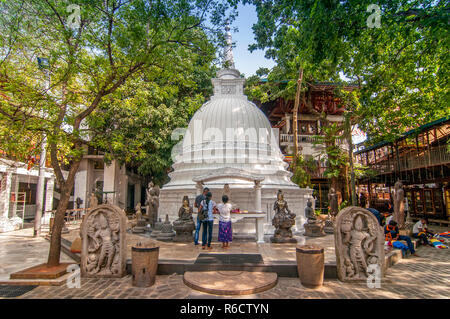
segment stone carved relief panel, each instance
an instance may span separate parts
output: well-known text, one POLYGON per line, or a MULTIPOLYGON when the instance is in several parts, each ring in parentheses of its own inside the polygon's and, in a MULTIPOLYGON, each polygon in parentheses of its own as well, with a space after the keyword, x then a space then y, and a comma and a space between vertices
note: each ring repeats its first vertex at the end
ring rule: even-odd
POLYGON ((99 206, 87 213, 81 227, 82 242, 81 261, 81 274, 85 277, 123 277, 126 273, 126 217, 125 212, 118 207, 113 205, 105 204, 99 206))
POLYGON ((235 95, 236 93, 236 85, 222 85, 221 90, 221 94, 226 94, 235 95))
POLYGON ((383 277, 384 271, 384 239, 383 230, 379 225, 375 216, 367 210, 359 207, 351 206, 340 211, 337 216, 335 223, 334 235, 338 277, 342 281, 364 281, 376 271, 383 277))

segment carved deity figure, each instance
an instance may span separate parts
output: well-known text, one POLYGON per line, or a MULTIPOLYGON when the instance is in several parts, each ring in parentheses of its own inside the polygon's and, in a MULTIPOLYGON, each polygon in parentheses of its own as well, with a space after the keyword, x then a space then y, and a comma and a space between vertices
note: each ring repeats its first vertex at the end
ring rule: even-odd
POLYGON ((394 186, 394 219, 398 224, 399 229, 404 229, 405 217, 404 212, 405 208, 404 203, 405 196, 404 195, 403 186, 402 182, 398 181, 397 181, 394 186))
POLYGON ((94 208, 87 213, 81 226, 82 245, 81 254, 81 272, 82 276, 91 277, 121 277, 126 274, 126 254, 125 247, 126 226, 127 220, 125 212, 117 206, 103 204, 94 208))
POLYGON ((274 237, 271 237, 277 241, 283 241, 293 239, 291 228, 295 223, 295 219, 296 215, 291 212, 288 207, 287 203, 284 199, 284 196, 281 190, 279 190, 277 195, 277 199, 274 203, 274 210, 275 214, 272 223, 276 230, 275 229, 274 237))
POLYGON ((330 188, 330 192, 328 194, 328 199, 330 208, 330 212, 329 212, 331 216, 336 216, 339 210, 338 200, 338 196, 334 188, 330 188))
POLYGON ((354 276, 365 278, 367 275, 367 256, 370 251, 370 244, 373 240, 368 232, 363 231, 363 222, 361 216, 357 216, 354 224, 354 228, 350 232, 349 248, 350 260, 354 267, 354 276))
POLYGON ((113 274, 114 271, 112 266, 116 252, 116 243, 118 239, 117 233, 112 231, 105 216, 102 214, 98 214, 97 219, 97 225, 95 225, 96 229, 94 234, 91 234, 92 241, 92 245, 89 249, 89 253, 92 253, 100 249, 100 253, 96 259, 94 265, 93 273, 97 273, 104 269, 104 274, 113 274), (106 265, 102 265, 106 262, 106 265))
POLYGON ((146 194, 147 195, 146 202, 147 207, 146 208, 147 212, 146 213, 150 223, 153 227, 156 222, 158 217, 159 199, 159 195, 160 191, 159 186, 155 186, 153 182, 148 183, 148 188, 146 194))
POLYGON ((351 206, 342 210, 337 217, 336 222, 335 240, 336 250, 336 257, 338 269, 338 278, 342 281, 366 280, 373 270, 368 267, 375 264, 381 273, 384 261, 384 237, 382 228, 380 227, 376 218, 372 213, 360 207, 351 206))

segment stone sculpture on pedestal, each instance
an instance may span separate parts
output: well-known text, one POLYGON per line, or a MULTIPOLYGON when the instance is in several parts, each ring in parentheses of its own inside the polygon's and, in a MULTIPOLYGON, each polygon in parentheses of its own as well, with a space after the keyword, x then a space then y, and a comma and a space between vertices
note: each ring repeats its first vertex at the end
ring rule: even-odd
POLYGON ((141 208, 141 203, 138 203, 135 208, 136 212, 136 222, 137 222, 136 226, 132 228, 132 232, 135 233, 144 233, 146 230, 147 221, 143 217, 142 211, 141 208))
POLYGON ((85 277, 121 277, 126 274, 126 223, 127 219, 124 211, 117 206, 104 204, 100 205, 88 212, 82 224, 81 274, 85 277))
POLYGON ((195 225, 192 217, 193 209, 190 205, 188 196, 183 196, 183 203, 179 210, 178 215, 179 218, 173 222, 173 227, 176 232, 176 236, 173 239, 173 241, 178 242, 192 242, 193 238, 192 233, 195 229, 195 225))
POLYGON ((307 205, 305 209, 305 217, 307 218, 307 222, 303 225, 305 230, 304 236, 313 237, 319 237, 326 236, 326 235, 323 230, 324 225, 322 221, 318 220, 316 215, 315 215, 311 200, 308 200, 307 205))
POLYGON ((378 221, 372 213, 362 207, 351 206, 342 210, 336 218, 334 235, 335 237, 335 248, 337 264, 338 278, 342 281, 354 281, 367 280, 368 276, 372 275, 374 279, 379 278, 380 280, 384 273, 384 238, 383 229, 379 226, 378 221))
POLYGON ((328 197, 330 209, 328 214, 328 218, 325 221, 324 229, 325 233, 329 234, 333 234, 334 230, 334 225, 335 217, 338 213, 339 209, 338 198, 338 196, 334 188, 332 187, 329 192, 328 197))
POLYGON ((161 218, 158 219, 160 220, 156 222, 154 226, 151 234, 150 237, 156 238, 160 232, 161 230, 162 224, 163 224, 161 220, 161 218))
POLYGON ((166 218, 165 222, 161 225, 161 229, 159 233, 156 238, 157 240, 162 241, 173 241, 174 235, 175 237, 175 231, 174 233, 172 225, 170 222, 168 216, 168 214, 166 214, 166 218))
POLYGON ((329 204, 330 208, 329 214, 332 216, 336 216, 339 210, 338 197, 338 196, 334 188, 332 186, 328 195, 329 204))
POLYGON ((96 195, 94 194, 96 193, 91 193, 91 195, 89 201, 89 208, 94 208, 98 206, 98 199, 96 195))
POLYGON ((283 193, 280 189, 277 195, 277 199, 274 204, 274 210, 275 214, 273 219, 272 224, 275 228, 274 236, 270 238, 272 243, 296 243, 297 241, 293 236, 291 228, 295 223, 295 219, 296 215, 292 213, 288 208, 287 202, 284 199, 283 193))
POLYGON ((153 182, 148 183, 148 188, 146 192, 146 214, 149 221, 149 222, 153 228, 158 218, 159 198, 160 191, 159 186, 155 186, 153 182))
POLYGON ((403 185, 401 181, 397 181, 394 186, 394 214, 393 218, 398 224, 399 229, 404 229, 405 225, 405 220, 404 209, 405 211, 404 200, 405 198, 403 188, 402 190, 403 185))

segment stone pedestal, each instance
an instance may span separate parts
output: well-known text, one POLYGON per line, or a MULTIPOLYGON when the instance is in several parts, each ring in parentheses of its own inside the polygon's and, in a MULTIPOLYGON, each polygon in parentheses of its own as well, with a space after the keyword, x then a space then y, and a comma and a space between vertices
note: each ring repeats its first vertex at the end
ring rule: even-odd
POLYGON ((159 221, 155 223, 153 230, 150 236, 150 237, 155 238, 158 236, 161 231, 162 224, 163 224, 160 218, 159 221))
POLYGON ((303 235, 309 237, 321 237, 326 236, 326 235, 324 231, 324 227, 323 223, 305 223, 304 226, 305 231, 303 235))
POLYGON ((132 247, 132 285, 136 287, 148 287, 152 286, 155 282, 158 265, 159 253, 159 247, 152 243, 148 243, 144 244, 138 243, 137 245, 132 247))
POLYGON ((318 288, 323 285, 324 273, 324 250, 322 247, 310 245, 304 245, 296 247, 297 268, 300 280, 303 286, 310 288, 318 288))
POLYGON ((163 223, 161 227, 161 231, 159 233, 156 238, 157 240, 162 241, 168 242, 169 241, 173 241, 174 235, 175 237, 175 231, 174 233, 173 228, 168 218, 168 215, 166 215, 166 219, 164 223, 163 223))
POLYGON ((174 242, 192 242, 193 240, 193 232, 195 229, 195 225, 193 221, 181 222, 180 220, 179 222, 175 221, 173 227, 176 233, 175 237, 173 239, 174 242))
POLYGON ((325 219, 324 232, 327 234, 333 234, 334 232, 334 224, 333 217, 331 217, 326 220, 325 219))
POLYGON ((137 225, 136 226, 132 228, 132 232, 135 233, 142 233, 146 232, 147 221, 144 219, 142 219, 137 221, 137 225))

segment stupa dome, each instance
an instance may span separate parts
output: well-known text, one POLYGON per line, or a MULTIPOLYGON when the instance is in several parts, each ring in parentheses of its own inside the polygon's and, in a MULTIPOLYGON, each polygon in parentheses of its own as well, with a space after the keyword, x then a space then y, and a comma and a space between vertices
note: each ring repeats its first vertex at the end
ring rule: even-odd
MULTIPOLYGON (((287 165, 284 161, 278 145, 278 138, 274 132, 265 114, 243 94, 243 87, 245 80, 236 69, 222 69, 212 81, 214 88, 214 95, 194 115, 189 124, 182 141, 177 146, 174 153, 175 162, 173 166, 174 171, 169 174, 171 181, 163 187, 179 187, 194 186, 193 178, 216 171, 218 175, 223 169, 229 169, 239 170, 245 174, 265 175, 262 186, 269 184, 279 187, 297 186, 290 181, 291 173, 286 170, 287 165)), ((243 185, 248 184, 240 179, 227 178, 226 184, 243 185)), ((222 186, 224 181, 219 179, 215 183, 222 186)))
MULTIPOLYGON (((159 214, 169 214, 171 219, 176 220, 179 203, 184 196, 188 196, 192 203, 206 185, 212 192, 214 201, 219 202, 227 184, 230 201, 235 207, 252 212, 265 212, 264 233, 268 234, 273 233, 272 218, 272 209, 278 190, 282 188, 291 209, 297 214, 297 224, 300 229, 304 222, 304 209, 308 198, 311 198, 312 189, 302 189, 291 181, 292 173, 288 171, 278 144, 278 137, 265 114, 244 95, 244 79, 235 67, 231 47, 231 36, 227 27, 226 37, 227 43, 224 53, 225 59, 224 68, 217 72, 217 77, 212 80, 214 91, 209 101, 196 111, 184 133, 183 138, 172 150, 173 170, 169 175, 170 181, 161 188, 159 214)), ((252 234, 256 227, 250 222, 241 220, 233 225, 233 233, 252 234)))

